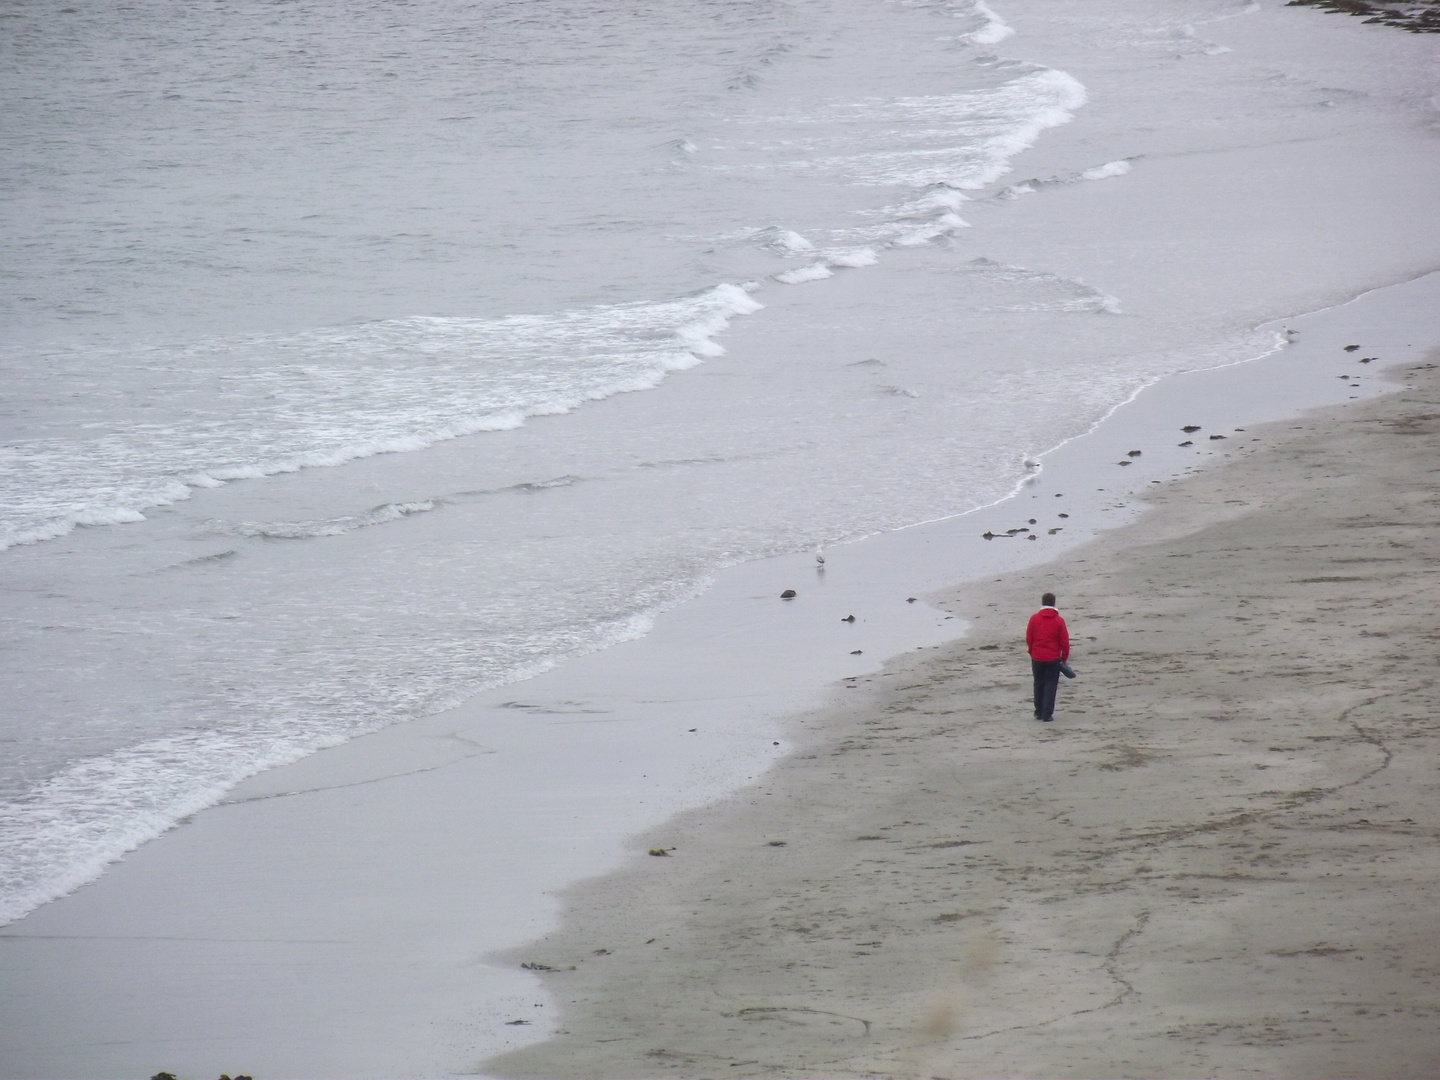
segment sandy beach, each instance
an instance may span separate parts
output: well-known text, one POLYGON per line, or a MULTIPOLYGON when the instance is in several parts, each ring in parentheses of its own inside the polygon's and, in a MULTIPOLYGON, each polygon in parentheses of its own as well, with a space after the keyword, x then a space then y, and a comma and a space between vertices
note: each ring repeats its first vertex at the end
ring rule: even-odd
POLYGON ((625 869, 569 891, 563 930, 510 955, 510 961, 553 968, 544 978, 564 1010, 560 1035, 482 1066, 501 1076, 1433 1076, 1440 1068, 1440 946, 1432 930, 1440 824, 1433 792, 1440 739, 1435 697, 1440 369, 1431 361, 1399 372, 1405 392, 1252 431, 1227 465, 1156 490, 1151 513, 1054 564, 945 596, 942 605, 976 623, 969 638, 906 657, 877 676, 847 680, 833 706, 795 721, 798 748, 752 788, 638 839, 625 869), (1043 589, 1055 589, 1072 631, 1078 680, 1063 684, 1054 725, 1032 721, 1020 629, 1043 589))

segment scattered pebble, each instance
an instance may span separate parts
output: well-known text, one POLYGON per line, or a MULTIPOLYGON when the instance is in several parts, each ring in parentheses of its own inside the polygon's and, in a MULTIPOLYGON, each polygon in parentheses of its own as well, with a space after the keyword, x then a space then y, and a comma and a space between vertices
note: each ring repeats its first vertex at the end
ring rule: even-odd
POLYGON ((1191 440, 1187 440, 1177 445, 1180 447, 1188 447, 1193 445, 1193 442, 1191 440))
POLYGON ((1360 347, 1358 344, 1351 344, 1343 347, 1343 351, 1350 352, 1358 351, 1360 347))
MULTIPOLYGON (((657 848, 655 849, 649 849, 648 853, 650 856, 663 857, 669 857, 669 851, 663 848, 657 848)), ((543 969, 546 970, 554 970, 552 969, 543 969)))
MULTIPOLYGON (((851 655, 861 655, 863 652, 863 650, 858 649, 851 651, 851 655)), ((775 744, 778 745, 778 743, 775 744)))
POLYGON ((1192 433, 1201 429, 1201 425, 1194 425, 1192 424, 1183 426, 1181 430, 1186 433, 1192 433))
POLYGON ((795 590, 791 589, 786 589, 781 594, 781 599, 793 599, 797 594, 795 590))
POLYGON ((1218 440, 1223 440, 1227 438, 1226 436, 1218 434, 1213 434, 1209 436, 1209 439, 1213 441, 1218 440))
POLYGON ((852 614, 844 617, 841 621, 853 624, 856 620, 856 617, 852 614))
POLYGON ((1131 458, 1137 458, 1143 455, 1141 450, 1129 450, 1127 456, 1131 458))

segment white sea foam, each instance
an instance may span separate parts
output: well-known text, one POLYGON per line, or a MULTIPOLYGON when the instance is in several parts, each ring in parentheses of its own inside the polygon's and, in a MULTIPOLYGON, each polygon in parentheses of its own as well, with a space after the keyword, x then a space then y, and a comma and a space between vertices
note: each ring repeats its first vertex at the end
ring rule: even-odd
POLYGON ((902 213, 911 213, 933 211, 945 211, 956 212, 970 199, 963 192, 947 186, 940 185, 931 188, 919 199, 901 208, 902 213))
POLYGON ((1084 180, 1097 180, 1128 174, 1131 170, 1131 165, 1129 161, 1123 160, 1115 160, 1102 165, 1086 169, 1078 175, 1084 180))
POLYGON ((982 45, 994 45, 1013 35, 1015 31, 1007 24, 982 0, 976 0, 972 12, 984 20, 984 26, 964 36, 971 42, 982 45))
MULTIPOLYGON (((133 523, 145 520, 144 515, 133 509, 125 507, 112 507, 98 506, 77 512, 72 520, 76 526, 100 526, 133 523)), ((184 497, 167 489, 168 498, 157 505, 167 505, 176 499, 184 497)))
POLYGON ((803 163, 806 169, 833 172, 855 183, 891 186, 929 187, 933 185, 965 190, 984 188, 1009 170, 1011 158, 1032 146, 1045 130, 1068 123, 1086 100, 1085 86, 1065 72, 1046 68, 1029 71, 994 88, 960 94, 897 98, 886 101, 860 102, 845 107, 858 122, 892 124, 898 146, 822 157, 803 163))
POLYGON ((919 228, 913 228, 902 232, 891 241, 898 247, 912 247, 927 244, 942 236, 952 234, 955 230, 970 228, 969 222, 952 213, 944 213, 919 228))
POLYGON ((775 280, 785 284, 799 284, 828 278, 833 276, 833 272, 825 262, 818 262, 805 266, 792 269, 775 275, 775 280))
POLYGON ((826 258, 830 265, 838 267, 851 268, 860 268, 876 265, 880 259, 872 247, 861 247, 856 249, 826 252, 826 258))
MULTIPOLYGON (((910 204, 903 212, 913 214, 924 209, 954 211, 963 200, 963 191, 985 188, 1009 170, 1012 158, 1033 145, 1043 131, 1069 122, 1086 100, 1085 86, 1064 71, 1020 64, 1018 73, 998 85, 951 94, 881 98, 830 104, 824 110, 765 118, 764 124, 821 128, 829 134, 811 144, 812 153, 796 155, 793 140, 773 147, 763 142, 754 145, 759 157, 738 163, 711 165, 716 171, 791 172, 843 184, 927 189, 922 205, 910 204)), ((771 232, 767 243, 777 245, 779 230, 771 232)))
MULTIPOLYGON (((763 306, 741 287, 723 284, 690 298, 494 320, 424 317, 315 331, 294 336, 206 342, 175 353, 152 348, 112 354, 102 370, 118 383, 157 363, 172 368, 172 392, 192 399, 191 426, 179 428, 131 423, 104 411, 105 395, 93 395, 94 374, 83 357, 54 355, 32 393, 64 402, 67 429, 96 428, 101 434, 36 437, 15 443, 0 459, 0 492, 6 509, 0 523, 0 549, 55 539, 77 527, 139 522, 147 511, 189 498, 191 489, 348 463, 381 454, 415 452, 445 440, 520 427, 528 417, 565 413, 588 401, 653 388, 667 375, 724 352, 715 339, 733 319, 763 306), (77 386, 90 385, 95 411, 89 414, 77 386)), ((15 357, 7 366, 12 385, 38 382, 30 357, 15 357)))
POLYGON ((772 247, 785 254, 802 254, 814 251, 814 244, 800 234, 790 230, 774 230, 771 242, 772 247))

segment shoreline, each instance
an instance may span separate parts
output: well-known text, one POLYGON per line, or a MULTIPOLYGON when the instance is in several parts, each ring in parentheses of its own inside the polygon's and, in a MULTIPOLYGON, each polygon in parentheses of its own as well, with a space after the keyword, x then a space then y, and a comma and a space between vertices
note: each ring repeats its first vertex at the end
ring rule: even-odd
POLYGON ((1429 978, 1440 958, 1426 916, 1440 870, 1431 850, 1440 828, 1428 795, 1440 730, 1433 713, 1433 600, 1440 597, 1440 567, 1425 545, 1440 517, 1436 496, 1440 349, 1406 372, 1414 390, 1261 428, 1265 447, 1159 490, 1141 521, 1084 546, 1069 561, 950 591, 944 606, 975 621, 970 637, 898 660, 876 676, 848 681, 831 705, 794 721, 798 748, 757 785, 636 839, 633 847, 672 850, 568 890, 564 928, 505 957, 553 967, 546 984, 567 1005, 559 1037, 485 1063, 496 1076, 918 1075, 1111 1076, 1428 1076, 1440 1067, 1431 1032, 1440 997, 1429 978), (1019 629, 1043 588, 1054 588, 1071 626, 1080 680, 1063 685, 1054 726, 1031 721, 1019 629))
MULTIPOLYGON (((734 567, 704 596, 665 615, 650 635, 479 698, 449 713, 382 731, 253 779, 225 800, 116 864, 104 877, 1 931, 6 972, 0 1073, 15 1076, 109 1076, 162 1067, 185 1074, 222 1066, 289 1076, 472 1074, 490 1054, 525 1047, 560 1029, 555 1006, 569 1001, 563 986, 522 963, 552 963, 525 946, 561 926, 559 895, 585 896, 604 875, 659 864, 642 853, 676 840, 639 840, 698 806, 730 805, 783 774, 813 738, 793 716, 877 679, 881 657, 900 654, 900 665, 971 646, 944 643, 965 620, 988 635, 987 612, 907 603, 908 596, 953 596, 949 583, 1029 575, 1093 536, 1103 545, 1149 526, 1133 494, 1198 469, 1200 480, 1222 474, 1206 464, 1251 460, 1274 440, 1175 445, 1179 424, 1199 416, 1213 434, 1324 402, 1361 404, 1388 392, 1342 345, 1354 338, 1392 364, 1433 336, 1424 319, 1440 293, 1437 273, 1296 320, 1297 343, 1251 364, 1178 376, 1153 385, 1095 430, 1054 451, 1017 497, 994 507, 834 549, 823 576, 805 555, 734 567), (984 540, 1042 504, 1068 531, 984 540), (796 604, 777 600, 782 586, 809 581, 796 604)), ((1240 511, 1221 503, 1209 508, 1221 517, 1240 511)))

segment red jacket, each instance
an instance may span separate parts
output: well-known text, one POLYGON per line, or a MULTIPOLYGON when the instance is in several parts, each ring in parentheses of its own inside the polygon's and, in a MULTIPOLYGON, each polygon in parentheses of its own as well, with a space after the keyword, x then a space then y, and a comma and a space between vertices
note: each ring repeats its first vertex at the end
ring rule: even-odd
POLYGON ((1054 607, 1043 607, 1032 616, 1027 627, 1026 640, 1031 658, 1038 661, 1069 660, 1069 639, 1067 625, 1054 607))

